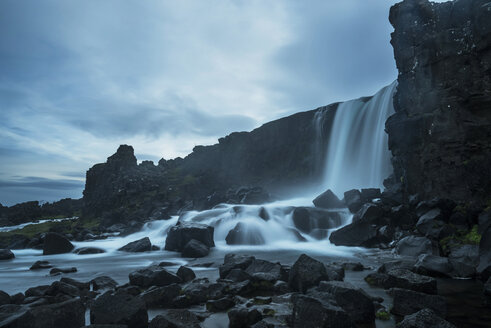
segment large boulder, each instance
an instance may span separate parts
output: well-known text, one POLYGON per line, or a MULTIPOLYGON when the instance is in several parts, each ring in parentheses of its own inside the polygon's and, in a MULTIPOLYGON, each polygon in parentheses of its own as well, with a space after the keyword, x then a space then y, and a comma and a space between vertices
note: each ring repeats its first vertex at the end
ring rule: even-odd
POLYGON ((339 208, 343 208, 345 207, 343 202, 329 189, 328 190, 316 197, 313 201, 313 203, 316 207, 328 209, 339 208))
POLYGON ((378 246, 382 242, 387 242, 388 240, 383 236, 379 234, 377 226, 369 222, 358 220, 360 221, 355 221, 337 230, 332 232, 329 238, 330 242, 338 246, 356 246, 371 247, 378 246))
POLYGON ((227 244, 232 245, 261 245, 266 243, 260 229, 256 226, 240 222, 239 221, 233 229, 229 231, 225 239, 227 244))
POLYGON ((128 294, 123 291, 118 291, 114 293, 108 291, 96 299, 91 306, 90 318, 92 324, 121 324, 136 328, 146 328, 148 325, 148 316, 145 303, 141 298, 128 294))
POLYGON ((253 307, 249 308, 241 306, 233 309, 228 312, 229 324, 229 328, 238 328, 249 327, 260 321, 263 317, 263 316, 258 309, 253 307))
POLYGON ((198 240, 192 239, 185 245, 183 249, 181 254, 183 257, 194 258, 199 258, 207 256, 209 253, 209 247, 204 244, 198 240))
POLYGON ((361 199, 361 195, 360 191, 356 189, 351 189, 353 190, 346 191, 344 194, 344 201, 346 206, 347 206, 351 213, 355 213, 359 211, 363 204, 362 200, 361 199))
POLYGON ((336 328, 353 328, 355 327, 350 315, 341 308, 337 306, 328 300, 321 299, 303 295, 295 295, 292 300, 293 302, 292 327, 296 328, 309 327, 336 328))
POLYGON ((180 266, 177 272, 176 273, 177 276, 181 278, 183 282, 188 282, 193 280, 197 277, 196 276, 193 270, 185 266, 180 266))
POLYGON ((0 306, 11 303, 11 299, 10 295, 5 292, 0 290, 0 306))
POLYGON ((174 251, 182 251, 188 242, 194 239, 202 243, 210 248, 215 246, 213 237, 214 233, 214 228, 206 225, 194 223, 187 223, 181 222, 171 228, 168 233, 165 244, 165 250, 174 251))
POLYGON ((138 270, 133 272, 129 274, 129 278, 130 284, 145 288, 152 286, 166 286, 175 283, 180 283, 183 281, 176 275, 168 271, 164 268, 159 266, 150 266, 150 267, 138 270))
POLYGON ((437 294, 437 281, 433 278, 414 273, 404 268, 393 268, 384 273, 380 272, 369 274, 364 280, 371 285, 381 287, 386 289, 395 288, 401 288, 431 294, 437 294))
POLYGON ((94 291, 105 289, 115 289, 118 284, 115 280, 110 277, 106 276, 100 276, 91 280, 89 283, 93 288, 94 291))
POLYGON ((432 310, 441 317, 446 317, 447 309, 445 298, 437 295, 429 295, 427 294, 399 288, 394 288, 389 291, 389 293, 393 298, 393 305, 391 312, 396 315, 403 316, 410 315, 423 309, 428 308, 432 310))
POLYGON ((45 236, 44 240, 43 251, 43 255, 47 255, 67 253, 71 252, 74 248, 74 246, 67 238, 60 234, 52 232, 48 232, 45 236))
POLYGON ((171 309, 162 314, 160 314, 154 318, 153 318, 148 327, 151 328, 200 328, 200 321, 196 315, 192 312, 188 310, 175 309, 171 309))
POLYGON ((292 267, 289 274, 289 279, 288 283, 290 288, 295 291, 302 292, 306 292, 309 288, 317 286, 321 281, 325 280, 329 280, 329 278, 325 265, 321 262, 310 257, 304 254, 302 254, 297 260, 292 267))
POLYGON ((234 269, 240 269, 244 270, 255 260, 254 256, 243 255, 239 255, 231 253, 225 255, 223 264, 219 266, 219 275, 222 279, 227 277, 230 272, 234 269))
POLYGON ((8 249, 0 249, 0 260, 9 260, 15 258, 14 253, 12 252, 8 249))
POLYGON ((413 314, 405 316, 403 320, 396 326, 399 328, 455 328, 457 327, 443 319, 436 314, 433 310, 429 309, 423 309, 413 314))
POLYGON ((174 298, 178 297, 181 291, 181 287, 177 284, 171 284, 171 285, 160 287, 152 287, 145 291, 146 292, 141 293, 139 297, 143 299, 148 309, 150 307, 159 308, 164 308, 171 307, 173 303, 174 298))
POLYGON ((397 243, 396 248, 396 252, 401 255, 414 256, 418 256, 422 254, 434 254, 433 247, 431 241, 425 237, 409 236, 404 238, 403 238, 397 243))
POLYGON ((152 246, 149 238, 147 237, 142 238, 142 239, 128 243, 128 244, 118 249, 119 251, 130 252, 141 252, 150 251, 152 250, 152 246))
POLYGON ((414 270, 418 273, 425 275, 436 277, 452 277, 453 267, 448 258, 426 254, 423 254, 418 257, 418 260, 414 266, 414 270))
POLYGON ((342 220, 340 214, 336 212, 329 211, 324 209, 305 207, 296 207, 293 212, 292 216, 293 222, 296 228, 300 231, 304 233, 311 233, 315 229, 329 229, 337 227, 342 224, 342 220))

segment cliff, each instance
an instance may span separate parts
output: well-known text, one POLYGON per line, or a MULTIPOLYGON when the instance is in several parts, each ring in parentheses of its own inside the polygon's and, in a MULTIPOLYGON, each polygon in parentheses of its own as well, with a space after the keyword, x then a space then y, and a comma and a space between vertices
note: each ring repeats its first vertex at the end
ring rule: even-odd
POLYGON ((486 0, 460 0, 436 4, 425 0, 406 0, 393 6, 390 12, 390 21, 394 28, 391 41, 399 74, 397 91, 394 97, 395 114, 386 122, 386 129, 389 135, 389 147, 393 154, 395 180, 401 184, 406 197, 412 194, 418 194, 424 198, 440 197, 466 203, 475 203, 479 206, 491 202, 491 111, 491 2, 486 0))

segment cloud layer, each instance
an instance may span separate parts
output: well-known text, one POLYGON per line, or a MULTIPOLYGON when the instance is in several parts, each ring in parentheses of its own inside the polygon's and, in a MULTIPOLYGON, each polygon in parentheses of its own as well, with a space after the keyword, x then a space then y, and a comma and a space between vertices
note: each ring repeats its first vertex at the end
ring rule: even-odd
POLYGON ((310 109, 333 102, 372 94, 395 79, 397 75, 389 42, 392 29, 387 18, 390 5, 395 1, 378 0, 310 1, 213 0, 157 1, 121 1, 3 0, 0 4, 0 203, 7 204, 34 199, 53 200, 69 196, 80 198, 85 170, 95 163, 104 161, 122 143, 133 144, 140 160, 185 156, 196 144, 212 144, 219 137, 234 131, 249 130, 273 119, 302 110, 310 109))

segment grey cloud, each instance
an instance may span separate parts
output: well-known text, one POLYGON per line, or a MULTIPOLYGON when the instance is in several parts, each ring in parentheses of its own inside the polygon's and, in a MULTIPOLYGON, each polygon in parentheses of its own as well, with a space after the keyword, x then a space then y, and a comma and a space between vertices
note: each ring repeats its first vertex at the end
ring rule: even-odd
POLYGON ((62 190, 79 189, 84 187, 84 182, 79 180, 67 179, 51 179, 39 177, 23 177, 18 179, 6 180, 0 180, 0 188, 8 188, 12 187, 19 188, 36 188, 54 190, 62 190))

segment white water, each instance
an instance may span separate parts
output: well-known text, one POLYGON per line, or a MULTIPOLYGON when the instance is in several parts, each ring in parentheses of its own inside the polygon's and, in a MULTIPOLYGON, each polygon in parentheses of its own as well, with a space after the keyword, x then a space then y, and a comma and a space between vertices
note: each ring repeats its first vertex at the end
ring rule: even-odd
MULTIPOLYGON (((322 182, 323 190, 330 189, 341 198, 346 190, 371 187, 383 188, 383 180, 388 177, 392 170, 390 160, 391 156, 388 146, 388 137, 385 131, 385 123, 388 117, 394 113, 392 98, 398 83, 394 82, 392 84, 382 89, 367 102, 358 99, 345 102, 338 106, 329 141, 322 182)), ((315 117, 317 127, 323 116, 321 112, 315 117)), ((323 137, 322 130, 318 129, 318 136, 323 137)))
POLYGON ((48 222, 58 222, 66 220, 71 220, 78 219, 78 217, 70 217, 70 218, 50 219, 43 220, 39 220, 35 222, 30 222, 12 226, 8 226, 0 227, 0 232, 7 232, 21 229, 29 225, 33 225, 40 224, 48 222))

